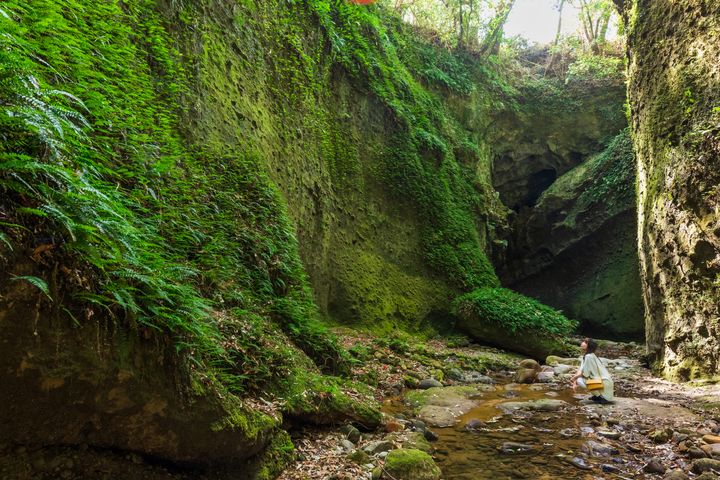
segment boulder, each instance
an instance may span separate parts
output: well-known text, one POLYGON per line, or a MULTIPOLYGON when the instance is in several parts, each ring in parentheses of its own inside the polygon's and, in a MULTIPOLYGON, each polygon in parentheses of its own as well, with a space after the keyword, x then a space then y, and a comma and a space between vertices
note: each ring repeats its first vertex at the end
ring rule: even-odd
POLYGON ((384 468, 383 478, 398 480, 439 480, 441 473, 440 469, 435 463, 430 455, 418 449, 399 449, 390 452, 386 458, 384 468))

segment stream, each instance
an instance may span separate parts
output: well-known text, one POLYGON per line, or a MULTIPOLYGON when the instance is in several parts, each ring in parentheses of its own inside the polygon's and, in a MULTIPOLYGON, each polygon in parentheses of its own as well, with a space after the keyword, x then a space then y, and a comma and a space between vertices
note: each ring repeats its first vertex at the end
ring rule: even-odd
MULTIPOLYGON (((449 427, 431 427, 438 439, 432 443, 434 457, 445 479, 490 479, 497 480, 531 478, 536 479, 596 479, 601 472, 609 478, 637 478, 637 473, 642 471, 643 463, 637 460, 635 453, 618 444, 617 440, 624 436, 632 437, 632 427, 610 416, 613 407, 589 405, 585 395, 578 395, 568 388, 557 389, 557 384, 506 385, 484 386, 477 405, 459 416, 457 424, 449 427), (540 402, 544 405, 549 400, 548 405, 538 410, 526 410, 521 406, 540 402)), ((385 413, 411 417, 413 412, 402 397, 396 397, 385 404, 385 413)))

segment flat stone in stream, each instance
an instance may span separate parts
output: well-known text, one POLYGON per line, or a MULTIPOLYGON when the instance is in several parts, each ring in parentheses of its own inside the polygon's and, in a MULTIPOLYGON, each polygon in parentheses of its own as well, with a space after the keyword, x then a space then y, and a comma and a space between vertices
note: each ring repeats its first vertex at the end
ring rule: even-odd
POLYGON ((465 386, 437 387, 422 391, 407 392, 406 401, 415 408, 420 407, 417 413, 419 419, 432 427, 448 427, 457 423, 459 417, 478 405, 477 398, 481 397, 482 393, 476 387, 465 386))
POLYGON ((461 380, 463 383, 472 384, 493 384, 494 382, 492 378, 488 376, 484 375, 479 372, 475 371, 467 371, 462 375, 461 380))
POLYGON ((455 425, 458 421, 458 417, 462 413, 456 414, 453 409, 447 407, 432 405, 427 405, 422 407, 418 413, 418 417, 427 424, 434 427, 441 427, 439 428, 449 427, 455 425))
POLYGON ((536 400, 519 402, 508 402, 499 404, 497 407, 507 414, 519 411, 556 411, 568 405, 565 401, 557 399, 540 399, 536 400))
POLYGON ((515 442, 505 442, 500 446, 498 447, 499 451, 504 454, 534 454, 539 452, 539 448, 534 446, 515 442))
POLYGON ((583 458, 579 457, 573 457, 573 458, 569 460, 569 463, 574 466, 582 470, 592 470, 592 466, 589 465, 583 458))
POLYGON ((619 453, 617 449, 610 445, 592 440, 588 440, 582 447, 582 451, 593 457, 607 457, 619 453))

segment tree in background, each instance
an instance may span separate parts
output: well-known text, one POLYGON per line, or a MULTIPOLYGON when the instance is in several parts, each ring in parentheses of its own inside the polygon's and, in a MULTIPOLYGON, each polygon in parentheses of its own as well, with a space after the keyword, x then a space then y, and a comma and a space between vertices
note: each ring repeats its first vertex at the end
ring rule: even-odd
POLYGON ((388 5, 407 22, 433 34, 439 40, 449 46, 489 54, 497 53, 503 37, 504 26, 516 0, 387 0, 388 5))
POLYGON ((600 53, 607 40, 607 33, 612 17, 615 12, 615 8, 612 0, 569 0, 576 6, 580 8, 580 18, 583 36, 588 46, 593 53, 600 53))

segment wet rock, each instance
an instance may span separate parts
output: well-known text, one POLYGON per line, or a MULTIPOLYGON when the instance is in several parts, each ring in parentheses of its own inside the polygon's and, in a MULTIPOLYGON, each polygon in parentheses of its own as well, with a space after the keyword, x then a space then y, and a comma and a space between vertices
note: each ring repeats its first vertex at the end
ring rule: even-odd
POLYGON ((704 435, 703 434, 702 440, 707 443, 710 444, 720 444, 720 436, 708 434, 704 435))
POLYGON ((568 439, 566 438, 571 438, 579 436, 579 432, 577 429, 571 428, 567 428, 559 431, 559 435, 563 438, 568 439))
POLYGON ((463 378, 463 372, 459 369, 455 368, 451 368, 445 372, 446 378, 456 381, 461 381, 463 378))
POLYGON ((535 360, 533 359, 523 359, 519 364, 519 368, 526 369, 530 369, 534 370, 539 371, 541 368, 540 364, 535 360))
POLYGON ((435 463, 430 455, 417 449, 400 449, 392 451, 388 455, 384 467, 384 477, 397 480, 439 480, 441 472, 439 468, 435 463))
POLYGON ((508 402, 497 405, 504 413, 511 413, 519 410, 540 411, 556 411, 568 405, 565 401, 557 399, 540 399, 536 400, 521 402, 508 402))
POLYGON ((537 381, 543 383, 549 383, 554 381, 555 379, 555 375, 553 371, 542 371, 537 374, 537 381))
POLYGON ((658 443, 667 443, 672 437, 673 433, 672 429, 667 428, 660 430, 656 430, 650 433, 648 436, 653 442, 658 443))
POLYGON ((580 366, 580 358, 565 358, 551 355, 546 358, 545 363, 550 366, 565 365, 573 366, 577 367, 580 366))
POLYGON ((485 423, 477 419, 471 419, 466 423, 465 428, 468 430, 476 430, 482 428, 483 428, 487 425, 485 423))
POLYGON ((687 480, 689 479, 688 475, 683 472, 682 470, 677 469, 667 473, 663 478, 663 480, 687 480))
POLYGON ((643 468, 644 472, 652 474, 662 474, 666 472, 666 468, 658 458, 652 458, 643 468))
POLYGON ((568 462, 572 465, 582 470, 592 470, 592 468, 583 458, 579 457, 574 457, 568 462))
POLYGON ((493 379, 476 371, 468 371, 463 374, 461 381, 469 384, 481 383, 479 384, 490 384, 494 383, 493 379))
POLYGON ((598 430, 597 433, 601 436, 610 439, 614 440, 618 440, 622 436, 621 432, 612 430, 598 430))
POLYGON ((697 474, 713 470, 720 471, 720 460, 705 458, 694 460, 692 464, 692 471, 697 474))
POLYGON ((422 421, 418 419, 414 419, 413 421, 412 419, 412 427, 417 431, 425 431, 426 427, 426 424, 422 421))
POLYGON ((608 473, 617 473, 621 470, 619 468, 611 464, 602 464, 601 467, 602 471, 608 473))
POLYGON ((418 387, 421 389, 426 390, 435 387, 441 387, 443 386, 441 382, 440 382, 434 378, 428 378, 419 382, 418 387))
POLYGON ((560 364, 562 365, 556 365, 553 369, 553 370, 556 375, 560 375, 567 374, 573 372, 578 368, 570 365, 564 365, 560 364))
POLYGON ((689 448, 688 448, 686 453, 691 459, 705 458, 709 456, 703 449, 694 446, 689 448))
POLYGON ((425 439, 432 442, 432 441, 436 441, 439 439, 438 435, 431 430, 427 429, 423 432, 423 434, 425 439))
POLYGON ((433 405, 427 405, 422 407, 418 413, 418 417, 428 425, 441 428, 455 425, 458 420, 456 414, 450 409, 451 408, 433 405))
POLYGON ((614 455, 618 453, 618 450, 612 446, 604 443, 598 442, 592 440, 588 440, 582 447, 582 451, 593 457, 606 457, 614 455))
MULTIPOLYGON (((703 445, 699 448, 703 449, 701 451, 707 455, 705 456, 709 456, 713 458, 720 459, 720 444, 716 443, 714 444, 703 445)), ((695 457, 698 458, 700 457, 695 457)))
POLYGON ((361 449, 366 453, 370 455, 375 455, 379 453, 391 450, 393 446, 392 442, 385 440, 379 440, 370 442, 361 449))
POLYGON ((504 454, 536 454, 539 450, 537 447, 530 445, 514 442, 505 442, 498 447, 499 451, 504 454))
POLYGON ((533 383, 536 379, 538 372, 534 369, 525 368, 521 368, 517 370, 514 381, 517 383, 521 383, 526 384, 533 383))
POLYGON ((406 399, 408 403, 415 407, 421 407, 417 417, 428 425, 436 427, 447 427, 455 424, 458 417, 466 413, 478 404, 476 398, 482 394, 475 387, 465 386, 458 386, 454 387, 432 388, 427 390, 408 392, 406 399))

